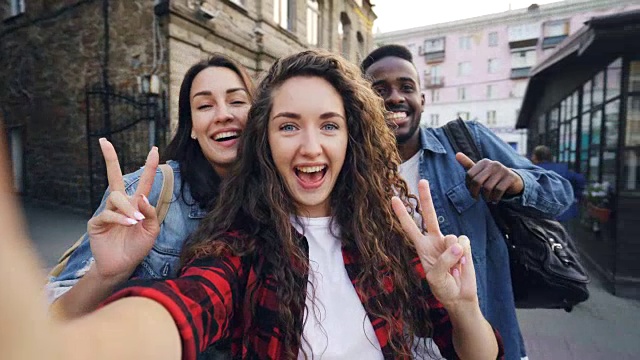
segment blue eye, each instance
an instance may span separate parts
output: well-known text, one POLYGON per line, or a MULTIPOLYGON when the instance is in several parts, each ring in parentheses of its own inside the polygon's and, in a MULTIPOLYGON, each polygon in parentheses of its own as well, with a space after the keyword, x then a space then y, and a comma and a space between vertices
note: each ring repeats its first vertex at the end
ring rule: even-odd
POLYGON ((289 132, 290 131, 294 131, 295 129, 295 127, 291 124, 285 124, 280 127, 281 130, 289 132))
POLYGON ((338 126, 334 124, 325 124, 323 127, 324 130, 337 130, 338 128, 338 126))

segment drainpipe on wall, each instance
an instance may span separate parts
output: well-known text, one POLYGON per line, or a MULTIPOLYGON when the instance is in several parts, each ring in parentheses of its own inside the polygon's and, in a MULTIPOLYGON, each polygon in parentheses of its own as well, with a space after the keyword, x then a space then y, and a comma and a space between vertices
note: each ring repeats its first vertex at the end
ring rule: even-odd
POLYGON ((258 17, 254 28, 253 29, 253 34, 255 37, 257 48, 257 52, 255 57, 256 63, 256 75, 259 75, 263 70, 261 64, 264 52, 263 33, 261 27, 264 20, 263 13, 263 4, 264 0, 257 2, 257 9, 258 17))
POLYGON ((110 36, 109 32, 110 28, 109 19, 109 0, 102 0, 103 30, 103 35, 104 41, 102 70, 103 104, 104 130, 107 134, 107 137, 110 141, 111 126, 109 96, 110 91, 109 78, 109 63, 110 41, 110 36))

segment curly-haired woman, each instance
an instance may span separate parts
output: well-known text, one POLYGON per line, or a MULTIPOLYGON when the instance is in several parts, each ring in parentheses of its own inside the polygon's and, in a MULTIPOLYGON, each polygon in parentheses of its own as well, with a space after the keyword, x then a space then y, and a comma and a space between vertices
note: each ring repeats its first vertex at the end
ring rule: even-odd
MULTIPOLYGON (((500 339, 480 312, 469 239, 440 233, 427 182, 420 183, 420 199, 426 235, 413 223, 412 209, 420 208, 397 173, 399 160, 393 133, 384 120, 382 104, 353 65, 334 55, 308 51, 277 61, 262 82, 250 113, 238 153, 239 159, 224 182, 216 208, 204 219, 184 253, 185 265, 175 280, 132 282, 109 298, 103 308, 60 328, 74 342, 47 344, 64 354, 101 359, 195 359, 216 343, 229 343, 233 357, 250 359, 343 358, 391 359, 412 357, 413 339, 431 337, 446 358, 491 359, 502 356, 500 339)), ((0 310, 9 308, 19 289, 11 288, 13 295, 0 302, 0 310)), ((37 316, 36 309, 28 308, 32 318, 37 316)))

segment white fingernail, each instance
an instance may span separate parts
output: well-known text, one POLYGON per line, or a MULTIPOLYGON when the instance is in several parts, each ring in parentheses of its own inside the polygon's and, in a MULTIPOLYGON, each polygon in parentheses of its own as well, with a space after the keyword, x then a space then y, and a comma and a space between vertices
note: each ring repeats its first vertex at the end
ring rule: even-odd
POLYGON ((137 211, 134 214, 134 218, 138 220, 139 221, 141 221, 145 219, 145 216, 141 213, 137 211))
POLYGON ((143 194, 142 193, 142 197, 146 204, 149 205, 150 205, 150 203, 147 197, 143 194))
POLYGON ((133 225, 137 224, 138 222, 137 220, 129 218, 127 218, 126 221, 128 224, 133 225))

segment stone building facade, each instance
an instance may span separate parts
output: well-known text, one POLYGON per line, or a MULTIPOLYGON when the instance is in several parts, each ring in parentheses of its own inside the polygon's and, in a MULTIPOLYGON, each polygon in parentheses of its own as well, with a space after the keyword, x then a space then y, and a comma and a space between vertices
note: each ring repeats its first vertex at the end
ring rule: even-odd
POLYGON ((116 123, 119 118, 135 117, 130 110, 139 106, 140 99, 152 99, 152 105, 164 111, 153 112, 164 122, 150 125, 145 116, 135 131, 127 128, 114 143, 122 156, 124 171, 130 171, 144 162, 144 156, 151 143, 164 144, 177 123, 178 90, 184 73, 191 65, 215 52, 226 54, 243 64, 257 80, 276 58, 308 48, 321 48, 336 52, 357 63, 372 47, 372 23, 376 17, 370 0, 55 0, 47 1, 11 0, 0 3, 0 118, 4 121, 9 137, 16 189, 27 198, 86 211, 91 210, 96 202, 91 199, 104 190, 104 170, 94 165, 101 160, 96 145, 98 136, 103 136, 103 124, 93 128, 94 117, 111 120, 109 129, 130 126, 116 123), (91 191, 99 177, 98 190, 91 191), (126 94, 126 104, 121 96, 113 94, 126 94))

